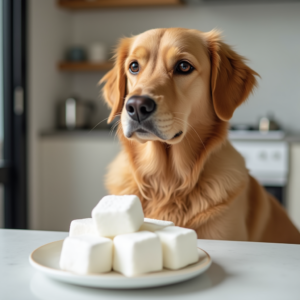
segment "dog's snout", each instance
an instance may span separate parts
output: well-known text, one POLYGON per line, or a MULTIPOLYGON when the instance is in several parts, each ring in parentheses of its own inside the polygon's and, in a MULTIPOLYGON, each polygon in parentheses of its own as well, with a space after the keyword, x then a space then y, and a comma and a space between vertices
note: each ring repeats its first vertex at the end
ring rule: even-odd
POLYGON ((139 122, 143 121, 148 118, 151 114, 153 114, 156 108, 156 104, 154 100, 149 97, 145 96, 133 96, 127 101, 126 105, 126 109, 129 116, 134 120, 139 122))

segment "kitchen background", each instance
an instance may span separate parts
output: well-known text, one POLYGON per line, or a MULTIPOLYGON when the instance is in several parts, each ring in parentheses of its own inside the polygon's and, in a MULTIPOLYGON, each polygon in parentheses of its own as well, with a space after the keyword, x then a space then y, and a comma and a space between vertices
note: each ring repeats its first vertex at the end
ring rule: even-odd
MULTIPOLYGON (((72 65, 59 63, 65 60, 67 51, 72 47, 88 47, 94 43, 100 42, 109 49, 108 56, 120 37, 138 34, 149 29, 163 27, 180 27, 191 28, 207 31, 216 28, 223 31, 224 40, 235 48, 238 53, 248 58, 250 67, 260 74, 259 86, 244 105, 237 109, 231 121, 233 125, 244 124, 256 126, 262 117, 272 114, 286 134, 282 132, 278 135, 254 135, 250 138, 247 132, 232 135, 233 142, 242 150, 257 146, 252 153, 244 153, 248 162, 259 157, 262 160, 254 163, 253 172, 257 171, 258 177, 268 168, 273 175, 277 172, 278 178, 273 179, 263 175, 261 181, 264 185, 278 188, 283 195, 283 202, 295 223, 300 229, 300 187, 298 183, 300 175, 300 123, 299 119, 300 105, 300 32, 300 2, 293 1, 188 1, 183 5, 117 7, 107 8, 73 9, 59 4, 54 0, 29 0, 28 5, 28 131, 28 147, 29 229, 67 230, 71 219, 88 217, 92 208, 106 192, 103 183, 103 178, 108 164, 119 151, 118 141, 107 129, 105 120, 93 130, 57 130, 57 103, 74 95, 84 101, 93 101, 96 105, 91 123, 92 127, 108 116, 108 110, 101 99, 98 83, 108 68, 105 64, 95 69, 82 71, 83 67, 71 70, 72 65)), ((60 1, 60 3, 74 3, 79 1, 60 1)), ((91 6, 94 1, 86 1, 91 6)))

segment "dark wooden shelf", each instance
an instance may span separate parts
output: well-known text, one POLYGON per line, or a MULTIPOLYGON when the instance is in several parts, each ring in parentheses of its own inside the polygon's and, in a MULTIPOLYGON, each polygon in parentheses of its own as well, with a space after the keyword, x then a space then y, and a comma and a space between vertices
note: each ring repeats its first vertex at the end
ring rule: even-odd
POLYGON ((128 7, 132 7, 155 6, 177 6, 183 4, 182 0, 58 0, 58 5, 63 8, 72 9, 84 9, 107 8, 128 7))
POLYGON ((101 63, 81 62, 60 62, 58 65, 58 69, 62 71, 74 71, 72 72, 79 71, 108 71, 113 67, 113 63, 109 61, 101 63))

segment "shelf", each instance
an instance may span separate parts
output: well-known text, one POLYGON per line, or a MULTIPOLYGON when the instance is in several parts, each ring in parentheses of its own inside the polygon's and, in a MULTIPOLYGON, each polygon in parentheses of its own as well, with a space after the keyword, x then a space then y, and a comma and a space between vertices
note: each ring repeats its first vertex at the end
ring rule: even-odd
POLYGON ((83 9, 104 8, 131 7, 154 6, 177 6, 183 4, 182 0, 58 0, 58 5, 63 8, 72 9, 83 9))
POLYGON ((87 71, 108 71, 113 67, 113 63, 108 61, 106 62, 100 63, 80 62, 60 62, 58 65, 58 69, 62 71, 87 71))

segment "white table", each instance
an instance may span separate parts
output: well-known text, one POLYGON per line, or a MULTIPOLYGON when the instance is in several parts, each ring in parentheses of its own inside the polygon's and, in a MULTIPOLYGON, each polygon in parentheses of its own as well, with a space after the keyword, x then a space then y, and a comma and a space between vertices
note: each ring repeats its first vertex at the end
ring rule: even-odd
POLYGON ((138 290, 108 290, 80 287, 58 282, 48 278, 34 270, 30 265, 28 259, 30 253, 36 248, 46 243, 62 239, 68 235, 64 232, 58 232, 15 230, 1 230, 0 231, 0 300, 6 300, 47 299, 51 300, 106 299, 178 299, 184 300, 195 299, 236 299, 240 300, 251 299, 260 299, 283 300, 300 299, 300 245, 255 243, 223 241, 199 240, 197 244, 211 255, 213 263, 209 270, 204 274, 184 283, 158 288, 138 290))

